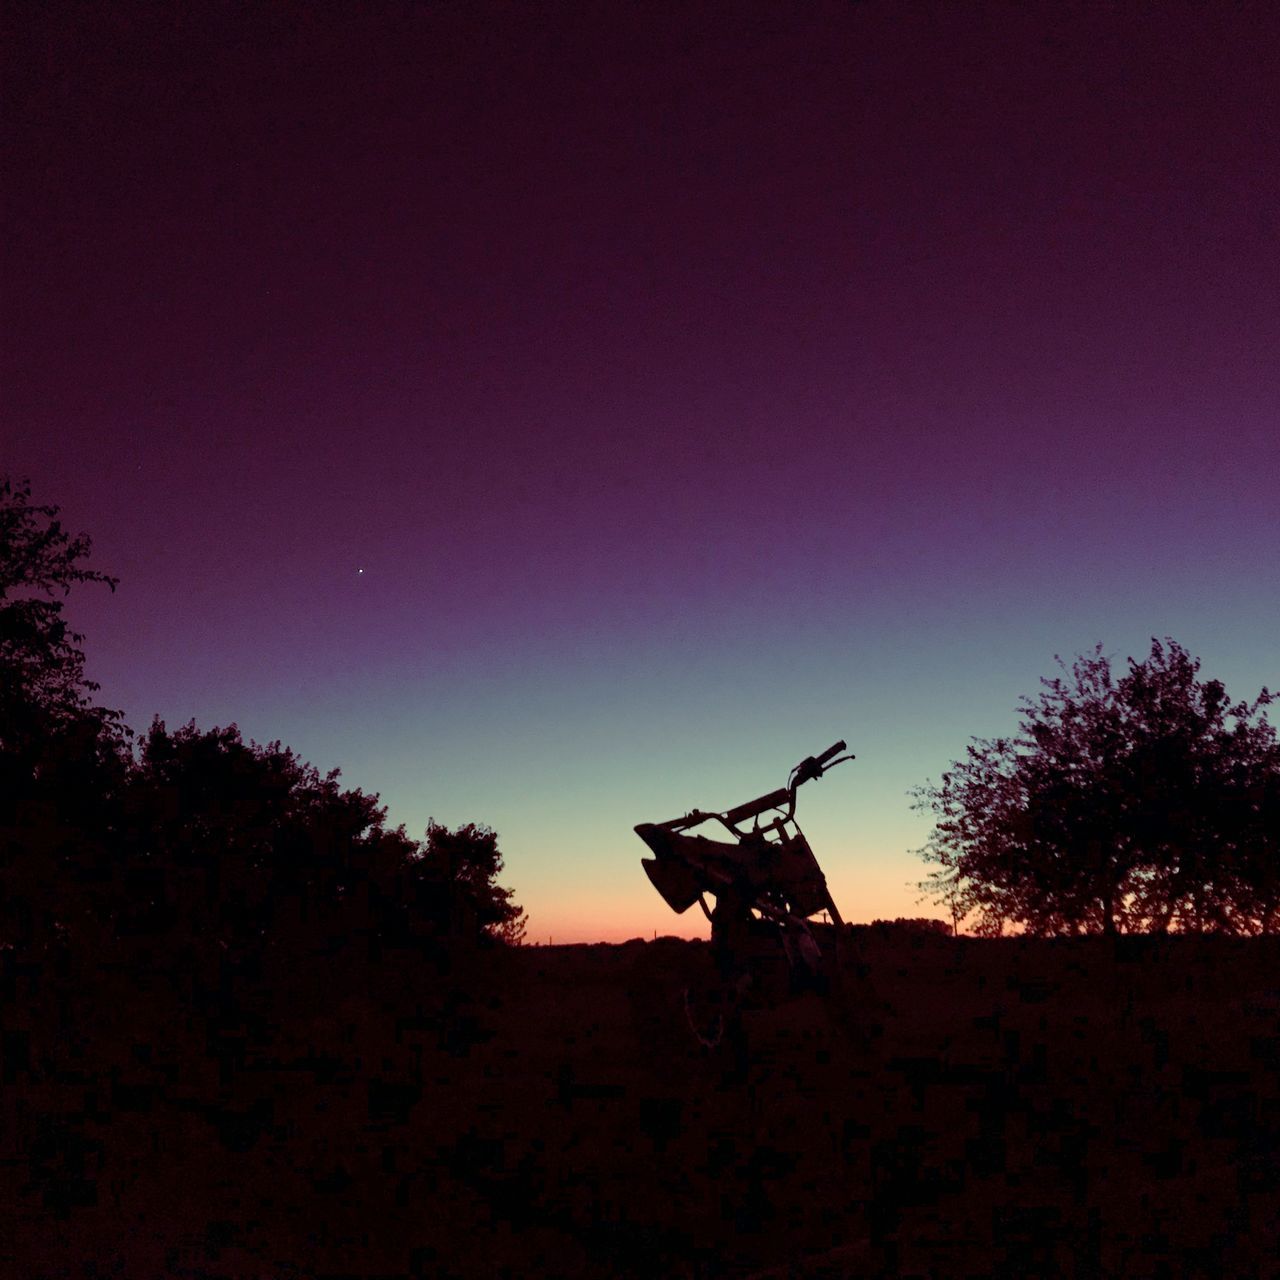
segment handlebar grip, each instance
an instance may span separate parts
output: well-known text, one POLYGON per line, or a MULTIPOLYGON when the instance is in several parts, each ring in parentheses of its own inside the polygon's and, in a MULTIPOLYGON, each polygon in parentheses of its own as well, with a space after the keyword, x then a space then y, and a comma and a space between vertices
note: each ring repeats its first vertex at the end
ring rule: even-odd
POLYGON ((824 764, 833 757, 846 749, 846 744, 844 740, 840 740, 816 757, 816 762, 819 766, 824 764))
POLYGON ((724 817, 727 822, 733 824, 773 808, 778 808, 790 803, 792 793, 786 788, 782 788, 725 812, 724 817))

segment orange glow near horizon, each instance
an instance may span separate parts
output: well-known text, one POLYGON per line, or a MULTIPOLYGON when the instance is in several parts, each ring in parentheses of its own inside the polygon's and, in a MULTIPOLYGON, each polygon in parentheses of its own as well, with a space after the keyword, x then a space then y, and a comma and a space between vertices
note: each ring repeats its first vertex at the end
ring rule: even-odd
MULTIPOLYGON (((710 924, 697 905, 679 915, 670 911, 643 878, 637 865, 638 881, 630 910, 621 913, 614 898, 594 903, 579 901, 558 910, 542 910, 530 913, 526 937, 528 945, 552 945, 602 942, 616 944, 636 939, 650 940, 664 935, 703 940, 710 937, 710 924)), ((927 903, 914 903, 914 896, 904 888, 895 894, 885 884, 875 884, 873 895, 842 895, 833 883, 834 897, 846 923, 865 924, 881 918, 944 918, 939 909, 927 903)))

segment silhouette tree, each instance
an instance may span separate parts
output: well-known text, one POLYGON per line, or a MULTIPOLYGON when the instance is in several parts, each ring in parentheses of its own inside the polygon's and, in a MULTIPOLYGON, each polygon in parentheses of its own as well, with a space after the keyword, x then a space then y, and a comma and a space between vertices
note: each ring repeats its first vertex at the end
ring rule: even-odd
POLYGON ((0 855, 0 922, 7 944, 41 948, 93 914, 90 889, 102 862, 100 833, 111 827, 113 810, 129 768, 128 737, 118 712, 95 705, 97 685, 85 677, 82 636, 70 629, 62 615, 64 600, 75 586, 97 583, 114 589, 116 579, 87 567, 90 539, 69 534, 58 519, 58 507, 32 503, 29 483, 0 478, 0 829, 5 834, 0 855))
POLYGON ((427 875, 441 878, 451 887, 449 931, 452 935, 472 936, 480 934, 509 945, 519 945, 525 937, 526 922, 524 910, 513 902, 514 891, 499 886, 497 879, 503 869, 503 860, 497 846, 497 834, 487 827, 469 824, 452 831, 430 819, 426 833, 423 868, 427 875))
POLYGON ((1035 934, 1160 930, 1262 932, 1280 927, 1276 810, 1280 747, 1263 710, 1273 698, 1265 687, 1253 702, 1230 702, 1220 681, 1199 679, 1199 662, 1174 641, 1153 641, 1149 656, 1116 679, 1100 645, 1053 679, 1045 679, 1038 699, 1023 698, 1017 737, 975 741, 939 782, 915 790, 916 807, 936 814, 936 827, 920 854, 936 868, 920 886, 928 896, 974 918, 977 933, 999 933, 1008 922, 1035 934))
POLYGON ((456 923, 469 918, 472 938, 482 933, 517 942, 522 914, 495 880, 503 867, 493 833, 471 825, 452 833, 432 823, 425 848, 399 828, 389 829, 376 795, 340 787, 338 770, 323 774, 277 742, 264 746, 243 740, 235 725, 201 732, 193 722, 171 733, 157 720, 143 741, 140 759, 130 783, 126 891, 120 894, 123 927, 128 934, 164 934, 198 948, 213 946, 240 958, 355 955, 371 958, 388 947, 444 943, 467 932, 456 923))
POLYGON ((193 722, 171 733, 158 719, 135 748, 118 712, 95 705, 97 685, 84 676, 83 638, 62 619, 63 597, 81 583, 116 585, 116 579, 86 566, 90 539, 69 534, 57 519, 57 507, 32 504, 29 485, 3 479, 0 493, 0 943, 30 950, 73 942, 86 957, 140 948, 197 963, 229 955, 256 964, 269 954, 293 958, 440 944, 468 932, 458 922, 470 919, 470 936, 518 943, 524 933, 523 913, 497 881, 503 865, 493 832, 470 824, 452 833, 432 823, 425 846, 387 825, 377 795, 341 788, 337 769, 324 775, 282 745, 245 742, 235 726, 200 731, 193 722))
POLYGON ((99 687, 84 675, 83 635, 70 630, 62 616, 63 601, 74 586, 86 583, 106 584, 113 591, 119 580, 84 565, 92 546, 86 535, 71 536, 60 524, 57 506, 32 504, 29 484, 0 476, 0 676, 0 749, 7 753, 29 753, 48 738, 87 719, 104 726, 118 722, 120 713, 93 706, 91 696, 99 687))

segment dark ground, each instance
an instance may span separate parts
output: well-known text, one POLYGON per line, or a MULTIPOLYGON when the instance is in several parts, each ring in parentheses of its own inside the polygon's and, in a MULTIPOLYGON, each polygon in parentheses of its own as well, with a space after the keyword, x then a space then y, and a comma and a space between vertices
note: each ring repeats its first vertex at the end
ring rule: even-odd
POLYGON ((263 975, 239 986, 225 974, 43 971, 5 961, 0 1216, 0 1269, 14 1276, 316 1277, 321 1276, 1259 1276, 1280 1274, 1280 940, 956 940, 865 931, 838 997, 801 996, 745 1015, 746 1061, 695 1046, 683 1017, 680 991, 709 966, 705 946, 675 941, 486 952, 455 958, 444 973, 406 955, 368 965, 263 975))

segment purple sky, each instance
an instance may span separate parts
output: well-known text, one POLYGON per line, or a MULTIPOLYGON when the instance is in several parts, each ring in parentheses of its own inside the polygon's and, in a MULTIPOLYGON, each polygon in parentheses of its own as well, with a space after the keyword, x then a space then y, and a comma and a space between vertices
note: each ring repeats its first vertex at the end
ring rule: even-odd
POLYGON ((1 463, 95 538, 95 559, 122 587, 75 603, 94 675, 132 723, 235 723, 383 795, 395 823, 485 821, 499 830, 511 884, 542 941, 701 931, 702 916, 673 917, 642 876, 633 823, 734 803, 781 784, 797 759, 844 736, 860 759, 804 793, 801 817, 848 918, 924 913, 911 891, 928 827, 905 795, 981 737, 1008 730, 1016 702, 1064 656, 1101 642, 1119 659, 1171 634, 1241 697, 1280 680, 1280 9, 1270 5, 868 5, 557 5, 183 6, 11 6, 6 33, 1 463))

